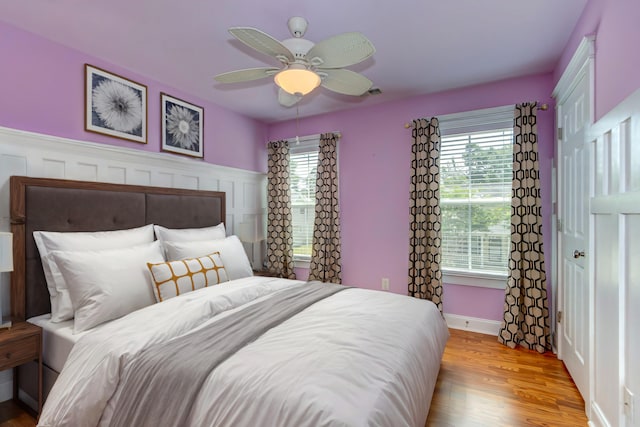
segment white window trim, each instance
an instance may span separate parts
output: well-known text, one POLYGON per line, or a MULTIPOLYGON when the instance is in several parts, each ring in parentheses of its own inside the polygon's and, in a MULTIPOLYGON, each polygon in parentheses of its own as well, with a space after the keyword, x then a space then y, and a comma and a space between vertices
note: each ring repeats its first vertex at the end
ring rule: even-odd
POLYGON ((294 256, 294 268, 310 269, 310 257, 296 256, 294 256))
POLYGON ((498 289, 505 289, 506 287, 508 277, 507 275, 483 273, 471 273, 454 271, 454 270, 443 269, 443 278, 442 280, 444 284, 460 285, 478 287, 498 289))
MULTIPOLYGON (((467 133, 491 130, 498 128, 505 128, 513 126, 514 109, 516 105, 512 104, 503 106, 450 114, 438 116, 439 126, 441 136, 463 133, 467 133)), ((506 289, 508 276, 500 274, 460 272, 448 269, 443 269, 443 283, 447 284, 499 289, 506 289)))
POLYGON ((498 128, 505 128, 513 126, 514 112, 515 104, 503 106, 457 113, 438 116, 439 126, 441 135, 462 133, 466 133, 490 130, 498 128))

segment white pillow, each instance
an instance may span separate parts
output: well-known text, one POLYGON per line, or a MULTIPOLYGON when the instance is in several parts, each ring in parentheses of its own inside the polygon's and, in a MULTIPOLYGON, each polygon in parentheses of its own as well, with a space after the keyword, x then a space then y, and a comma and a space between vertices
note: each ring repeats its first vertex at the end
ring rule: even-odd
POLYGON ((40 254, 51 301, 52 322, 61 322, 73 318, 74 309, 69 296, 66 283, 50 253, 57 250, 64 251, 87 251, 124 248, 154 242, 153 224, 137 228, 113 231, 91 232, 57 232, 35 231, 33 235, 40 254))
POLYGON ((164 261, 160 243, 156 241, 152 243, 128 248, 97 251, 55 251, 51 253, 67 285, 69 294, 74 308, 74 333, 90 329, 104 322, 118 318, 136 310, 155 303, 151 280, 146 263, 160 263, 164 261))
POLYGON ((221 259, 230 280, 233 280, 245 277, 249 277, 253 275, 252 269, 243 246, 237 236, 234 235, 222 240, 218 240, 187 242, 172 242, 168 241, 163 243, 169 261, 179 260, 189 258, 196 258, 216 252, 220 252, 221 259))
POLYGON ((158 225, 154 225, 155 234, 157 238, 161 243, 168 242, 186 242, 223 239, 226 237, 226 232, 224 223, 221 223, 215 226, 199 228, 177 229, 171 229, 158 225))

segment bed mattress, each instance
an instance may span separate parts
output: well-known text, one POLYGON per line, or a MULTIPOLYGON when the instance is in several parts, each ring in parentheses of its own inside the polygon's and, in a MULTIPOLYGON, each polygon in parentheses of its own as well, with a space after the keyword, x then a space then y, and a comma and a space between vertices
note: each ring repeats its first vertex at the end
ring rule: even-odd
POLYGON ((52 322, 50 313, 43 315, 34 317, 27 320, 28 322, 41 327, 43 331, 43 363, 50 368, 58 373, 61 372, 70 352, 75 344, 85 333, 73 334, 73 320, 57 323, 52 322))

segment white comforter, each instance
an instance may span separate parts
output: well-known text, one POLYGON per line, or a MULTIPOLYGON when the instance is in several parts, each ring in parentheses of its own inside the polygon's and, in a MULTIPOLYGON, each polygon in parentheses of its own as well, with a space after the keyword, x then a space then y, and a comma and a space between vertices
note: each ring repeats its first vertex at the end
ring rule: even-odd
MULTIPOLYGON (((431 302, 389 293, 360 289, 349 289, 326 298, 269 331, 218 366, 205 382, 189 418, 191 426, 424 426, 448 333, 441 315, 431 302)), ((117 394, 122 367, 140 350, 153 343, 170 339, 229 315, 236 309, 286 287, 299 286, 305 282, 259 277, 250 277, 195 291, 143 309, 98 328, 85 336, 75 345, 47 400, 39 421, 39 426, 85 426, 108 425, 112 414, 111 397, 117 394)))

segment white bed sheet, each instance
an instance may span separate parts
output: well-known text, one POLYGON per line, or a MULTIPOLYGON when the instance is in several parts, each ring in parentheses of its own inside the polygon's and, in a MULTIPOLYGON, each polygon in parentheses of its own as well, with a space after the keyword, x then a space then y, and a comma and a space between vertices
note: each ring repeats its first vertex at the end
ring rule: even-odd
MULTIPOLYGON (((431 302, 389 293, 354 288, 340 292, 321 301, 269 331, 218 366, 207 379, 194 403, 188 426, 313 426, 324 425, 422 427, 426 418, 448 334, 445 322, 436 307, 431 302)), ((113 410, 111 397, 119 394, 119 375, 132 356, 150 344, 177 336, 195 328, 204 327, 246 305, 267 297, 271 293, 287 287, 300 286, 304 282, 260 277, 250 277, 195 291, 137 311, 86 335, 76 343, 63 370, 49 396, 39 420, 39 426, 84 426, 109 425, 113 410), (220 313, 210 320, 211 313, 220 313)))
POLYGON ((75 344, 85 333, 73 334, 73 319, 62 322, 55 323, 51 321, 51 314, 45 314, 43 315, 34 317, 27 320, 28 322, 41 327, 43 331, 43 363, 58 373, 61 372, 71 350, 75 344))

